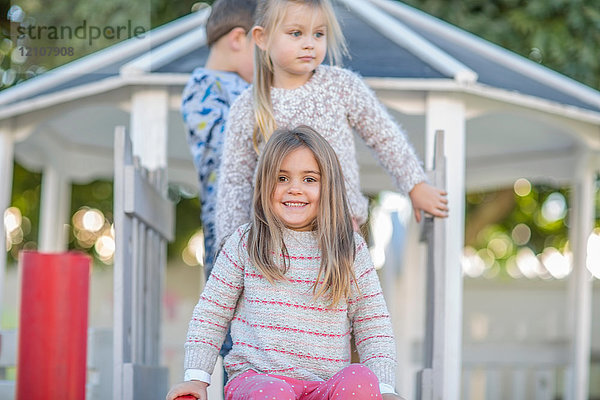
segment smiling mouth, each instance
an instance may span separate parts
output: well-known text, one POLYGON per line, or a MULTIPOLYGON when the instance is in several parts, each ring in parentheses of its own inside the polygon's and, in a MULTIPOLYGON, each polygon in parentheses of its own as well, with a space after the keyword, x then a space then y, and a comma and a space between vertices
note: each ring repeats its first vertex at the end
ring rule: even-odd
POLYGON ((284 202, 283 204, 288 207, 302 207, 308 204, 309 203, 297 202, 284 202))

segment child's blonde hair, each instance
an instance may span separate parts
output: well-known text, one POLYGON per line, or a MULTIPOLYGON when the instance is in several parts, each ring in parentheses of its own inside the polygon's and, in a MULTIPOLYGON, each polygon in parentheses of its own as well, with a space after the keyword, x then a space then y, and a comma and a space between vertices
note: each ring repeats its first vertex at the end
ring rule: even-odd
POLYGON ((255 65, 253 89, 255 124, 253 136, 254 149, 258 152, 258 145, 261 139, 266 142, 273 131, 277 128, 270 95, 273 81, 273 67, 269 52, 269 48, 271 44, 271 33, 277 30, 284 19, 289 4, 308 5, 321 11, 326 20, 327 29, 326 33, 327 49, 330 65, 341 65, 343 55, 348 55, 345 40, 331 4, 329 0, 259 0, 256 12, 255 25, 262 27, 267 35, 267 50, 256 47, 254 61, 255 65))
POLYGON ((333 306, 349 296, 352 283, 357 284, 353 269, 355 250, 353 228, 341 166, 334 150, 324 138, 308 126, 300 126, 293 129, 277 129, 268 141, 259 159, 253 199, 253 214, 248 231, 248 253, 251 261, 271 283, 280 280, 285 280, 285 274, 289 266, 286 247, 283 238, 283 224, 274 213, 272 209, 272 198, 278 179, 282 162, 285 157, 295 150, 304 147, 312 151, 320 170, 320 197, 317 216, 313 224, 321 254, 321 267, 312 291, 315 297, 325 296, 333 306))

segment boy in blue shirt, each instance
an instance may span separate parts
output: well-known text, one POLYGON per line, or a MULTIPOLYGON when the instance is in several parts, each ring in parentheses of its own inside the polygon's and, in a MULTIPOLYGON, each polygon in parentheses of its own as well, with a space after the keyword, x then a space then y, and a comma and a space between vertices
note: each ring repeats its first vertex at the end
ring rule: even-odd
MULTIPOLYGON (((188 142, 199 179, 199 195, 201 203, 201 216, 204 238, 204 266, 207 280, 211 272, 218 248, 216 241, 215 225, 217 178, 224 139, 225 123, 227 119, 230 107, 239 94, 248 87, 253 77, 253 66, 254 44, 250 31, 254 24, 253 17, 256 6, 256 0, 216 0, 206 24, 207 44, 210 50, 205 66, 194 70, 183 92, 181 110, 187 133, 188 142)), ((221 350, 221 356, 226 355, 231 348, 231 339, 229 333, 221 350)))
POLYGON ((253 25, 253 16, 257 0, 217 0, 214 4, 206 25, 207 43, 211 51, 204 67, 195 69, 183 92, 181 111, 187 131, 188 142, 200 183, 199 194, 202 206, 201 215, 204 237, 205 252, 204 263, 207 279, 210 274, 217 250, 215 239, 214 224, 216 201, 216 184, 224 137, 225 124, 231 104, 242 91, 247 88, 253 77, 253 61, 254 45, 250 32, 253 25))

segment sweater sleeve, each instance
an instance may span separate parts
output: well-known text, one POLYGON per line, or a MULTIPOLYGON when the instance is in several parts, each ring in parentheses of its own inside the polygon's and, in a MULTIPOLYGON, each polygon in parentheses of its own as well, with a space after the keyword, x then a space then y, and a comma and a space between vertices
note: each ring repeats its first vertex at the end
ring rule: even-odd
POLYGON ((397 188, 407 195, 416 184, 426 180, 426 176, 420 161, 406 135, 392 118, 384 107, 378 100, 373 92, 360 77, 347 70, 349 85, 352 94, 347 96, 349 112, 348 117, 350 124, 364 141, 375 153, 378 160, 383 167, 392 177, 397 188))
POLYGON ((225 139, 217 187, 218 197, 216 212, 216 233, 218 245, 239 226, 250 221, 250 212, 253 195, 253 181, 258 157, 252 145, 252 136, 254 123, 251 94, 250 90, 246 90, 233 102, 225 130, 225 139))
POLYGON ((395 386, 396 356, 395 343, 391 321, 376 271, 371 260, 367 245, 359 234, 355 234, 356 247, 355 272, 360 294, 354 287, 352 295, 349 300, 349 316, 351 321, 357 349, 361 363, 369 367, 376 375, 381 383, 395 386))
POLYGON ((239 244, 242 237, 243 227, 240 227, 228 240, 220 253, 210 276, 195 308, 189 324, 186 342, 184 346, 185 354, 184 369, 198 369, 212 374, 220 348, 225 338, 228 325, 233 317, 238 300, 243 290, 243 261, 240 257, 240 248, 239 244))

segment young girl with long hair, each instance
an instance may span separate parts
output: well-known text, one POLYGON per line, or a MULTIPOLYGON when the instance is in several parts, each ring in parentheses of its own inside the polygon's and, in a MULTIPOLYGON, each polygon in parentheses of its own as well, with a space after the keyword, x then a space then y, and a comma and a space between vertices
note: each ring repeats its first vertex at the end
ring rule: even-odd
POLYGON ((321 65, 328 53, 331 64, 339 64, 346 49, 344 39, 329 0, 259 0, 252 34, 256 44, 255 54, 254 85, 239 96, 232 106, 227 124, 219 187, 217 211, 217 238, 219 242, 241 224, 250 220, 253 177, 260 151, 276 127, 291 127, 303 124, 317 128, 335 150, 343 168, 351 213, 357 224, 365 223, 369 204, 360 191, 358 163, 356 159, 353 131, 357 133, 374 152, 382 166, 393 178, 397 188, 410 196, 418 222, 422 210, 438 217, 445 217, 448 211, 446 193, 428 184, 422 166, 405 135, 360 77, 351 71, 335 66, 321 65))
POLYGON ((224 245, 190 322, 185 349, 186 381, 173 387, 166 400, 188 395, 204 400, 221 343, 230 322, 233 348, 223 361, 230 380, 225 388, 225 400, 250 399, 300 400, 335 399, 377 399, 398 397, 394 392, 396 357, 392 327, 378 278, 363 238, 353 230, 341 166, 332 147, 310 127, 302 126, 290 130, 280 129, 274 133, 264 148, 259 161, 253 198, 253 214, 250 222, 237 228, 224 245), (353 333, 361 364, 351 364, 350 334, 353 333))

